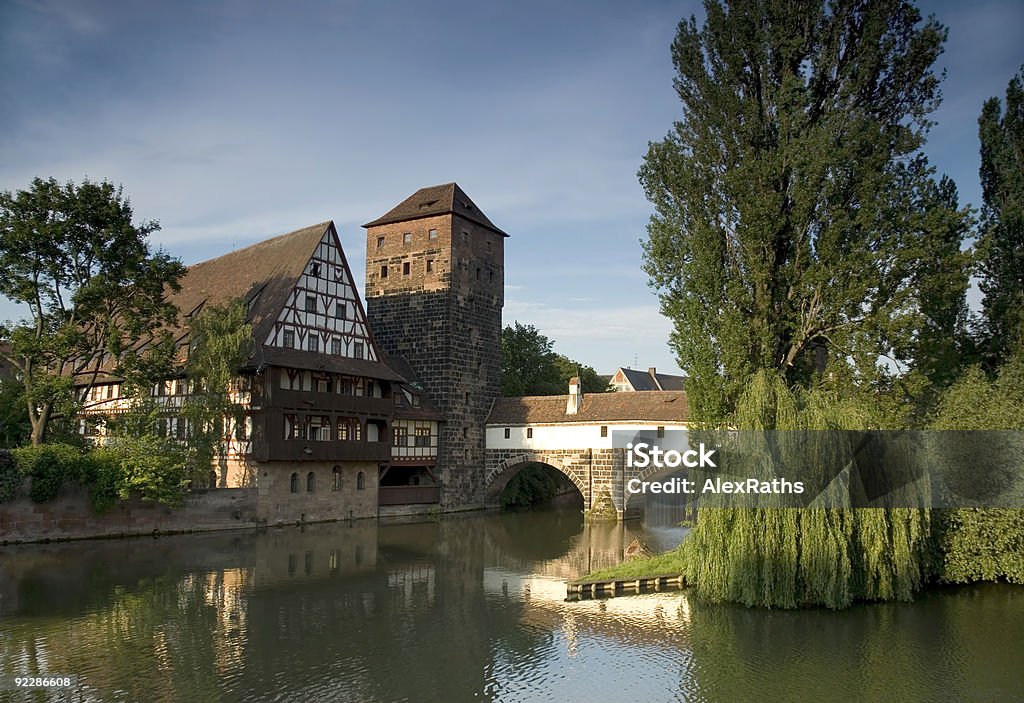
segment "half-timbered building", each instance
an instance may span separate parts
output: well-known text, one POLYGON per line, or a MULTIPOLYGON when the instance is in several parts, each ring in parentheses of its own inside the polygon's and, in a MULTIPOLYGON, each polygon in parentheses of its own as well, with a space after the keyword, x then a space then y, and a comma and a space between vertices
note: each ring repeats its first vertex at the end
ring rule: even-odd
MULTIPOLYGON (((404 379, 383 362, 333 222, 323 222, 190 266, 173 298, 182 316, 178 343, 187 350, 188 321, 208 306, 239 299, 246 305, 255 343, 253 352, 240 370, 233 392, 246 409, 246 423, 235 428, 229 451, 213 478, 220 487, 257 486, 263 514, 270 521, 300 519, 312 520, 377 515, 379 474, 391 461, 395 385, 404 379)), ((153 391, 167 410, 162 432, 187 440, 188 427, 174 412, 189 389, 183 377, 157 384, 153 391)), ((124 408, 116 378, 93 388, 89 412, 97 416, 124 408)), ((94 426, 87 417, 82 424, 94 426)))

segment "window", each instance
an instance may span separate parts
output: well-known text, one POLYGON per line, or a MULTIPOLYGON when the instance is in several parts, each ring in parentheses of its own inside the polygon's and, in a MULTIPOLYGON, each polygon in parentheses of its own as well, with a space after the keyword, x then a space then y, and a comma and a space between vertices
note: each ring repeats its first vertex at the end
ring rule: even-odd
POLYGON ((494 272, 492 269, 488 269, 488 278, 489 282, 493 282, 494 276, 494 272))
POLYGON ((603 438, 608 436, 608 427, 606 426, 601 426, 600 431, 600 436, 603 438))
POLYGON ((308 493, 314 492, 315 488, 315 473, 310 471, 307 475, 306 484, 306 489, 308 493))
POLYGON ((295 334, 293 330, 284 330, 282 334, 282 345, 287 348, 295 348, 295 334))
POLYGON ((403 244, 407 244, 407 245, 412 243, 412 234, 411 232, 407 232, 403 234, 403 244))
POLYGON ((661 426, 657 427, 657 437, 660 438, 664 438, 665 436, 665 428, 664 426, 661 426))
POLYGON ((491 254, 492 250, 492 243, 489 239, 486 242, 486 252, 491 254))
POLYGON ((319 393, 328 393, 332 392, 333 383, 331 377, 328 375, 320 375, 315 378, 316 384, 316 391, 319 393))
POLYGON ((114 384, 110 384, 105 386, 105 398, 110 399, 114 397, 114 384))
POLYGON ((463 244, 467 244, 469 240, 469 232, 465 230, 463 230, 461 234, 462 238, 462 242, 463 244))
POLYGON ((433 240, 437 238, 437 230, 435 229, 430 229, 428 233, 428 239, 433 240))
POLYGON ((240 441, 244 441, 248 439, 249 431, 249 423, 252 421, 248 418, 244 418, 234 424, 234 432, 236 440, 240 441))
POLYGON ((331 343, 331 355, 342 355, 342 346, 341 339, 337 338, 332 338, 331 343))
POLYGON ((378 236, 377 239, 377 248, 381 248, 384 246, 385 242, 385 237, 383 236, 378 236))
POLYGON ((403 276, 410 276, 411 266, 410 262, 403 262, 402 266, 403 276))
POLYGON ((387 265, 382 265, 380 269, 380 278, 387 278, 388 276, 388 269, 387 265))
POLYGON ((361 425, 358 418, 340 417, 337 421, 337 437, 339 441, 358 441, 361 437, 361 425))
POLYGON ((310 269, 310 275, 318 279, 321 275, 321 264, 317 262, 312 262, 310 269))
POLYGON ((347 307, 346 303, 342 302, 338 302, 335 306, 335 318, 340 319, 347 319, 347 307))
POLYGON ((298 492, 298 473, 292 473, 290 479, 290 492, 294 494, 298 492))
POLYGON ((365 490, 365 472, 360 471, 357 476, 357 487, 356 485, 357 490, 365 490))
POLYGON ((433 271, 433 267, 434 261, 431 259, 427 259, 426 262, 426 266, 425 268, 428 273, 433 271))
POLYGON ((429 427, 419 427, 415 429, 415 447, 431 447, 431 431, 429 427))
POLYGON ((326 416, 312 416, 307 419, 308 427, 307 437, 311 441, 330 441, 331 437, 330 426, 330 418, 326 416))
POLYGON ((476 271, 476 278, 477 280, 481 280, 482 276, 481 268, 477 266, 476 271))
POLYGON ((295 439, 304 439, 304 434, 303 429, 298 420, 297 414, 286 414, 284 417, 284 439, 294 440, 295 439))
POLYGON ((305 312, 317 312, 317 298, 313 295, 305 295, 305 312))
POLYGON ((315 334, 311 334, 311 336, 307 340, 307 350, 311 352, 319 352, 319 338, 315 334))
POLYGON ((506 439, 510 439, 510 428, 505 428, 504 431, 504 438, 506 439))
POLYGON ((393 428, 393 446, 398 447, 404 447, 408 446, 408 431, 406 427, 396 427, 393 428))
POLYGON ((533 428, 527 428, 527 438, 533 438, 533 428))
POLYGON ((360 359, 364 358, 363 346, 363 342, 355 342, 353 345, 353 357, 360 359))
POLYGON ((339 466, 335 465, 332 470, 332 485, 331 490, 336 492, 341 490, 342 480, 342 472, 339 466))

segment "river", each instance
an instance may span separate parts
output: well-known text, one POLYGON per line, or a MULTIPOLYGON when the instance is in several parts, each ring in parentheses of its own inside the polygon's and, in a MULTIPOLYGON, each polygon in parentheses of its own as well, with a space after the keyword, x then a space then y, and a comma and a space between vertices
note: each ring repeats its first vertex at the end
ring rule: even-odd
POLYGON ((76 692, 0 692, 0 701, 445 701, 612 701, 1024 700, 1024 587, 988 585, 930 590, 911 604, 865 604, 842 611, 768 611, 696 604, 682 591, 567 604, 564 580, 616 562, 633 537, 642 537, 654 549, 667 549, 684 533, 665 524, 585 525, 577 511, 550 511, 507 514, 474 514, 405 521, 361 521, 239 532, 9 547, 0 552, 0 670, 3 675, 76 674, 80 685, 76 692))

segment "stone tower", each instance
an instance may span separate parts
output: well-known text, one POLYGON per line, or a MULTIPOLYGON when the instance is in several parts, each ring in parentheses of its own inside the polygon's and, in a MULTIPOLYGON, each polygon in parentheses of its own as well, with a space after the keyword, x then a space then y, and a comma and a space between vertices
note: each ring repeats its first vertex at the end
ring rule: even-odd
POLYGON ((484 473, 485 422, 493 401, 501 395, 501 342, 503 295, 503 252, 506 233, 496 227, 455 182, 421 189, 381 217, 367 224, 366 309, 377 341, 389 355, 403 357, 430 398, 446 419, 439 432, 438 467, 443 484, 442 507, 449 508, 481 504, 484 473))

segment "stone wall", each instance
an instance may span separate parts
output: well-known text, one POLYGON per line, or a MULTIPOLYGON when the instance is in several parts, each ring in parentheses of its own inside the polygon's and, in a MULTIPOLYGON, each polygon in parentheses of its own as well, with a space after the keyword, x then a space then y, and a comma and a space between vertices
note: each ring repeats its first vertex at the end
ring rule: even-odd
POLYGON ((36 503, 23 495, 10 502, 0 503, 0 543, 119 536, 174 532, 215 530, 251 527, 259 524, 256 489, 221 489, 198 491, 187 495, 184 506, 175 508, 134 498, 116 504, 102 514, 97 514, 93 509, 86 490, 77 486, 64 488, 52 501, 36 503))
POLYGON ((258 517, 269 524, 322 521, 356 518, 376 517, 378 507, 378 465, 373 462, 330 462, 307 461, 303 462, 259 462, 258 467, 258 517), (334 467, 340 470, 340 484, 334 484, 334 467), (296 477, 296 491, 292 492, 292 474, 296 477), (309 474, 313 475, 312 490, 309 490, 309 474), (361 485, 359 479, 360 472, 364 475, 361 485))
POLYGON ((503 304, 503 237, 484 227, 452 214, 368 228, 367 238, 366 305, 375 340, 390 354, 403 356, 419 378, 429 399, 447 418, 440 428, 438 466, 442 482, 441 508, 451 509, 482 504, 485 455, 485 422, 493 401, 501 392, 501 311, 503 304), (436 230, 437 236, 430 240, 430 230, 436 230), (385 278, 380 274, 383 267, 389 271, 385 278))

